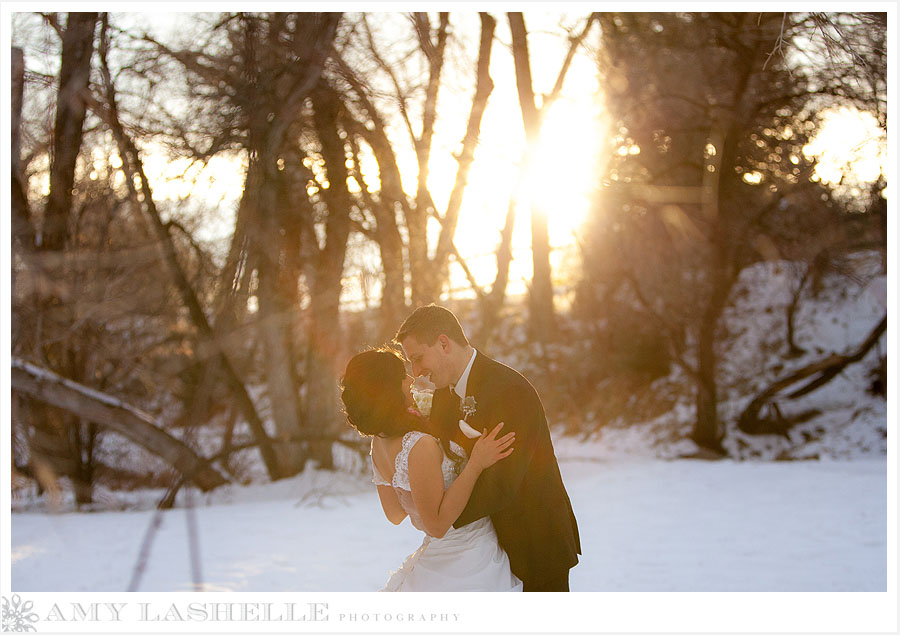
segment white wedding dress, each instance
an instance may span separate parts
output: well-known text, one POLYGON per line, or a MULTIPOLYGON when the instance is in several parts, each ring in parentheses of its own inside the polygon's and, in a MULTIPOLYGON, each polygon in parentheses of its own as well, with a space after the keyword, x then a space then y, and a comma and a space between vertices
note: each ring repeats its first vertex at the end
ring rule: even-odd
MULTIPOLYGON (((441 539, 426 535, 420 547, 406 559, 398 570, 392 572, 382 591, 523 591, 523 584, 511 571, 507 554, 499 545, 495 531, 489 516, 459 528, 451 527, 441 539)), ((423 525, 412 498, 409 481, 408 464, 410 451, 421 438, 431 435, 417 431, 411 431, 402 438, 402 447, 395 458, 395 472, 390 483, 378 471, 373 462, 373 482, 377 485, 391 485, 396 493, 413 526, 424 532, 423 525)), ((445 455, 441 466, 445 491, 456 477, 452 460, 445 455)), ((462 457, 466 457, 465 451, 451 440, 451 449, 462 457)))

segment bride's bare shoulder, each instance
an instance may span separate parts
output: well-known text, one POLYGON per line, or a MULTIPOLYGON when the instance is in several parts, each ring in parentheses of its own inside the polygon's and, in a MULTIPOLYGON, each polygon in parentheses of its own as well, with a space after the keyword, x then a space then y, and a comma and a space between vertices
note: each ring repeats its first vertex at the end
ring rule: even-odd
POLYGON ((440 463, 443 458, 443 453, 438 439, 430 435, 424 434, 416 439, 414 445, 410 448, 409 455, 409 461, 411 466, 415 463, 440 463))

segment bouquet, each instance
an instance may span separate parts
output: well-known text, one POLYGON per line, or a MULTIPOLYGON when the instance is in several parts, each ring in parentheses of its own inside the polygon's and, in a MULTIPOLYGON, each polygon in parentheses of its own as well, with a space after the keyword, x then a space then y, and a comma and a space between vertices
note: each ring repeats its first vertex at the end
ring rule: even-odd
POLYGON ((424 416, 428 416, 431 411, 435 386, 426 376, 418 376, 411 386, 410 391, 418 411, 424 416))

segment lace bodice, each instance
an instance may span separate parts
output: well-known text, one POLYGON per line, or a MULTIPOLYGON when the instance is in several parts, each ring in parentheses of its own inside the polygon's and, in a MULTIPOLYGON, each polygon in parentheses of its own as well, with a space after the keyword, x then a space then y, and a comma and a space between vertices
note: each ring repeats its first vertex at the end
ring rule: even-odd
MULTIPOLYGON (((404 435, 400 451, 396 454, 394 474, 390 482, 381 475, 372 460, 373 476, 372 482, 378 485, 389 485, 393 487, 404 510, 408 514, 413 525, 420 530, 424 531, 417 511, 412 499, 409 480, 409 453, 419 440, 425 437, 435 438, 423 432, 417 431, 410 431, 404 435)), ((441 465, 445 491, 457 477, 453 460, 444 453, 441 465)), ((451 440, 451 449, 466 460, 467 456, 463 448, 451 440)))

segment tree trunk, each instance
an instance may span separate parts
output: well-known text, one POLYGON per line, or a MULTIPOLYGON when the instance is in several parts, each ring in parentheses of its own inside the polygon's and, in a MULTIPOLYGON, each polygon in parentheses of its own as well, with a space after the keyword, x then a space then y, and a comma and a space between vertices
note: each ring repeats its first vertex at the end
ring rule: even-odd
POLYGON ((713 170, 704 170, 701 200, 702 213, 713 229, 708 267, 706 273, 709 280, 710 290, 696 335, 697 367, 696 419, 691 438, 699 447, 723 453, 722 442, 718 413, 716 341, 718 341, 718 324, 731 288, 729 262, 726 249, 722 244, 725 234, 724 224, 726 220, 720 214, 720 190, 717 169, 720 164, 712 164, 713 170))
POLYGON ((11 47, 11 153, 10 157, 11 167, 14 173, 18 173, 20 169, 21 149, 21 115, 23 102, 24 84, 24 54, 22 49, 17 47, 11 47))
POLYGON ((717 385, 717 361, 715 349, 719 319, 727 301, 731 286, 723 276, 716 281, 712 297, 702 317, 697 335, 697 393, 696 398, 697 416, 691 437, 694 442, 701 447, 723 453, 721 433, 719 427, 717 385))
MULTIPOLYGON (((511 242, 515 223, 515 213, 523 183, 528 175, 530 159, 534 149, 527 145, 521 161, 513 192, 509 201, 504 227, 501 233, 501 241, 496 251, 497 273, 490 292, 483 300, 481 307, 481 322, 477 338, 483 346, 487 346, 499 320, 499 315, 503 305, 509 277, 509 269, 512 258, 511 242)), ((559 72, 552 93, 544 98, 541 111, 543 117, 561 93, 565 79, 577 49, 585 39, 595 21, 599 20, 600 13, 591 13, 582 32, 576 37, 570 39, 570 48, 559 72)), ((517 38, 522 40, 527 48, 527 38, 524 32, 524 22, 519 24, 520 13, 515 17, 517 38)), ((530 71, 522 67, 522 75, 530 75, 530 71)), ((523 84, 530 85, 530 80, 523 79, 523 84)), ((552 309, 552 287, 550 293, 552 309)), ((527 90, 525 97, 527 109, 527 90)), ((524 60, 528 59, 526 53, 524 60)))
POLYGON ((735 266, 732 261, 733 251, 728 243, 730 227, 730 222, 727 192, 729 181, 722 182, 721 165, 730 165, 736 151, 735 142, 738 133, 732 130, 731 134, 725 135, 719 130, 713 130, 710 135, 712 144, 722 149, 708 158, 702 177, 701 200, 701 211, 711 228, 710 253, 706 272, 710 287, 697 335, 697 416, 691 439, 701 447, 724 455, 718 412, 716 343, 718 339, 718 324, 736 278, 735 266))
POLYGON ((797 287, 793 292, 791 301, 786 309, 786 340, 788 347, 788 357, 796 357, 801 355, 806 352, 803 348, 798 346, 795 341, 795 318, 802 294, 810 275, 812 268, 811 262, 808 266, 797 287))
MULTIPOLYGON (((329 187, 321 192, 329 210, 325 227, 325 244, 319 253, 310 304, 309 345, 307 360, 307 373, 306 421, 314 436, 338 436, 343 428, 339 407, 338 381, 343 339, 339 322, 339 310, 345 257, 350 231, 350 211, 354 203, 347 185, 346 149, 338 127, 338 117, 342 104, 330 88, 324 88, 313 95, 314 122, 321 145, 329 187)), ((310 443, 311 457, 321 468, 330 469, 334 467, 330 441, 310 443)))
POLYGON ((205 492, 228 482, 223 476, 182 442, 168 434, 151 416, 110 396, 13 357, 12 362, 11 387, 16 390, 87 420, 112 430, 160 457, 193 481, 205 492))
POLYGON ((374 114, 375 129, 370 132, 363 130, 363 134, 372 149, 378 164, 381 186, 378 203, 373 210, 376 220, 375 236, 379 247, 384 274, 384 281, 382 297, 382 323, 380 331, 382 340, 392 337, 404 316, 406 306, 403 253, 403 245, 396 219, 397 207, 405 211, 408 206, 403 189, 397 162, 384 128, 383 123, 378 115, 374 114))
POLYGON ((300 446, 289 440, 298 436, 301 431, 299 394, 296 386, 290 314, 296 308, 285 305, 281 286, 281 258, 283 250, 283 238, 280 233, 281 224, 280 211, 276 203, 276 156, 260 156, 256 159, 252 159, 248 171, 248 194, 253 197, 258 206, 255 215, 260 220, 251 235, 253 248, 259 263, 258 271, 259 325, 265 350, 264 363, 266 382, 276 440, 275 452, 279 469, 278 478, 294 475, 302 470, 303 458, 300 446))
POLYGON ((422 119, 422 133, 418 139, 413 139, 418 163, 415 213, 408 217, 411 288, 413 306, 420 305, 438 300, 441 288, 440 275, 437 270, 441 268, 430 260, 428 254, 428 235, 427 231, 429 215, 437 213, 428 187, 429 167, 435 122, 437 118, 437 101, 444 61, 444 55, 449 29, 449 12, 440 12, 436 43, 432 40, 431 27, 426 12, 417 12, 413 17, 421 49, 428 61, 429 73, 422 119))
POLYGON ((68 232, 67 226, 71 207, 75 168, 82 140, 86 105, 84 95, 88 89, 91 59, 94 48, 94 34, 98 18, 98 13, 69 13, 63 39, 60 79, 52 146, 50 177, 50 192, 44 214, 41 248, 52 251, 61 251, 65 244, 68 232))
MULTIPOLYGON (((504 227, 501 233, 501 240, 496 252, 497 271, 493 285, 481 308, 481 321, 476 341, 480 342, 480 346, 488 347, 490 340, 499 321, 499 315, 503 305, 509 278, 509 270, 512 258, 512 240, 515 223, 515 210, 518 200, 519 185, 517 185, 509 202, 504 227)), ((520 170, 518 180, 520 184, 524 175, 524 170, 520 170)))
POLYGON ((376 213, 376 217, 380 217, 377 232, 380 255, 384 274, 380 316, 379 340, 389 340, 394 336, 406 314, 406 307, 402 241, 395 222, 389 210, 382 210, 380 214, 376 213))
MULTIPOLYGON (((546 213, 540 209, 536 201, 532 200, 531 216, 533 273, 530 294, 531 329, 533 337, 540 341, 546 341, 552 337, 554 326, 553 291, 551 277, 549 236, 546 213)), ((533 156, 537 149, 541 125, 541 115, 535 104, 533 90, 526 30, 522 13, 509 13, 508 17, 512 36, 513 50, 520 107, 522 114, 529 157, 533 156)))
MULTIPOLYGON (((278 184, 278 161, 285 148, 289 129, 298 119, 304 102, 318 85, 335 36, 341 13, 319 13, 297 23, 297 28, 291 35, 296 55, 302 63, 295 66, 287 76, 291 86, 283 99, 277 91, 262 90, 251 103, 249 133, 250 164, 247 180, 254 185, 249 191, 255 198, 260 228, 251 235, 252 252, 258 260, 260 325, 266 350, 265 369, 272 414, 279 443, 277 449, 280 461, 280 477, 290 476, 303 469, 304 458, 301 446, 292 440, 300 435, 302 419, 290 316, 297 309, 286 302, 293 295, 286 293, 283 285, 297 281, 285 281, 282 259, 285 249, 299 246, 286 246, 282 231, 287 225, 283 210, 276 204, 278 184)), ((265 51, 261 51, 259 62, 263 69, 251 68, 252 78, 262 86, 270 80, 264 72, 270 65, 265 59, 265 51)), ((272 33, 280 33, 282 29, 274 28, 272 33)), ((276 49, 269 45, 268 53, 276 49)))
MULTIPOLYGON (((13 251, 23 256, 34 247, 34 235, 31 222, 31 216, 21 169, 21 117, 24 86, 24 55, 21 48, 12 47, 11 98, 11 183, 11 240, 13 251)), ((13 309, 11 324, 11 340, 14 352, 20 340, 21 324, 15 309, 17 297, 16 291, 17 267, 14 259, 11 269, 11 285, 13 309)))
MULTIPOLYGON (((98 13, 69 13, 65 30, 62 34, 62 49, 56 109, 51 145, 50 190, 44 210, 42 229, 34 245, 41 253, 34 275, 54 282, 44 294, 38 297, 37 347, 50 370, 72 379, 80 379, 76 338, 65 336, 72 333, 74 320, 71 299, 79 296, 79 290, 65 266, 65 249, 70 240, 69 231, 75 181, 75 169, 82 142, 95 29, 98 18, 98 13)), ((75 486, 76 501, 86 503, 91 502, 91 483, 82 481, 81 476, 87 473, 85 458, 78 446, 77 418, 46 404, 34 404, 32 423, 37 441, 32 449, 36 462, 42 463, 58 474, 69 476, 75 486)), ((24 181, 19 181, 19 195, 13 194, 21 223, 27 221, 24 181)))
POLYGON ((533 336, 539 341, 547 341, 553 338, 555 322, 553 304, 553 291, 551 277, 549 235, 547 218, 543 210, 537 208, 535 203, 532 203, 531 225, 532 239, 533 274, 530 292, 531 328, 533 336))
MULTIPOLYGON (((299 246, 285 246, 282 231, 287 223, 284 213, 276 203, 278 184, 278 161, 285 148, 289 129, 298 119, 304 100, 312 94, 319 83, 324 65, 329 56, 341 13, 322 13, 298 23, 297 29, 292 35, 295 50, 302 62, 291 76, 292 86, 283 100, 274 93, 260 92, 256 110, 250 113, 250 132, 249 145, 251 156, 247 183, 253 183, 257 208, 256 217, 260 220, 261 228, 252 234, 251 243, 259 264, 259 287, 260 323, 267 353, 265 363, 267 383, 273 418, 277 431, 281 476, 293 475, 302 470, 304 461, 302 446, 290 440, 300 435, 302 414, 296 375, 294 350, 290 316, 297 308, 288 304, 286 300, 291 296, 285 293, 282 257, 285 248, 299 248, 299 246)), ((268 81, 263 70, 253 77, 261 82, 268 81)))
POLYGON ((736 238, 740 197, 739 176, 733 172, 723 172, 723 166, 735 166, 738 153, 738 140, 742 138, 742 131, 736 122, 746 120, 741 110, 747 107, 744 103, 759 46, 756 42, 756 49, 740 60, 736 71, 738 75, 732 95, 731 110, 713 122, 708 142, 719 150, 706 158, 701 178, 701 211, 710 227, 710 259, 706 273, 711 287, 701 321, 697 345, 697 373, 698 377, 697 418, 691 437, 700 447, 724 454, 718 414, 716 341, 719 320, 740 272, 737 255, 742 246, 736 238))

